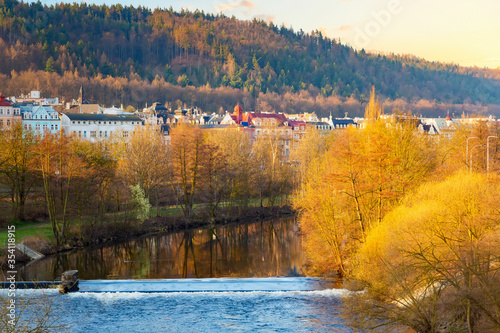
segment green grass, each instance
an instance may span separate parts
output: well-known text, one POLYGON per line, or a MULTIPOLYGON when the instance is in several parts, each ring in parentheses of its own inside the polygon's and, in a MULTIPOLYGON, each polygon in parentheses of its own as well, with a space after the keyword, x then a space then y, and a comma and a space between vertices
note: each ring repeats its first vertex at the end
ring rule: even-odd
MULTIPOLYGON (((50 242, 54 241, 52 230, 50 225, 44 225, 40 226, 21 230, 16 230, 15 234, 16 238, 16 242, 17 244, 21 243, 24 238, 32 236, 41 236, 47 238, 50 242)), ((8 233, 0 233, 0 247, 7 245, 8 237, 8 233)))

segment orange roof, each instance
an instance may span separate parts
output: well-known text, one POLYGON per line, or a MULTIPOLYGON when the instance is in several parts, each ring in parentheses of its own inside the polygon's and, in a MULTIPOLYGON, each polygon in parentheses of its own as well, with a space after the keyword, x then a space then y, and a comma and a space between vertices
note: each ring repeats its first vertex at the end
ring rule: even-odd
POLYGON ((243 110, 239 104, 237 105, 236 105, 234 109, 234 113, 241 113, 243 110))

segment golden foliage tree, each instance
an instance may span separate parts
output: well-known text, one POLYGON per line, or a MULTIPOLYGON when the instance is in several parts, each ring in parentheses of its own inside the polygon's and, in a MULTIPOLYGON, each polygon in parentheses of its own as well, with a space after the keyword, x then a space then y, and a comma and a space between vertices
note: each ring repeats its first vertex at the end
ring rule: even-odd
MULTIPOLYGON (((381 223, 382 218, 390 211, 407 192, 422 182, 435 166, 435 155, 426 137, 418 133, 410 118, 392 116, 368 122, 363 129, 348 128, 335 138, 330 148, 323 157, 319 157, 309 170, 295 204, 300 211, 300 224, 306 231, 306 249, 312 260, 312 270, 318 274, 334 267, 343 275, 349 272, 351 257, 356 248, 365 241, 368 233, 372 228, 381 223)), ((381 109, 371 111, 372 114, 381 115, 381 109)))
POLYGON ((0 131, 0 182, 9 189, 12 206, 13 218, 21 221, 25 220, 25 205, 29 194, 32 190, 37 180, 36 171, 34 149, 38 142, 38 139, 33 132, 25 130, 20 122, 15 122, 13 125, 0 131))
POLYGON ((195 199, 199 194, 201 188, 203 159, 205 158, 205 144, 203 134, 199 128, 186 123, 179 125, 171 131, 171 142, 169 152, 169 181, 171 186, 186 217, 192 217, 195 199))
POLYGON ((53 134, 45 133, 35 150, 38 166, 37 167, 42 176, 43 186, 49 218, 56 243, 59 247, 64 244, 68 238, 70 219, 69 215, 70 201, 70 195, 75 187, 75 182, 81 175, 83 165, 82 158, 76 154, 73 143, 71 138, 61 133, 53 134))
POLYGON ((354 276, 365 284, 371 297, 370 306, 365 308, 366 314, 394 322, 404 323, 418 331, 435 332, 440 328, 447 327, 449 331, 496 332, 500 329, 500 277, 497 272, 500 259, 500 207, 496 197, 500 189, 498 181, 488 182, 484 176, 460 172, 442 182, 423 185, 416 194, 408 196, 402 204, 384 218, 383 222, 370 233, 360 250, 354 276))
POLYGON ((134 185, 139 185, 144 192, 147 200, 155 202, 158 207, 159 196, 162 188, 166 185, 167 177, 167 147, 162 134, 157 127, 150 125, 136 127, 129 137, 118 144, 119 156, 117 168, 117 173, 124 182, 127 188, 134 185))

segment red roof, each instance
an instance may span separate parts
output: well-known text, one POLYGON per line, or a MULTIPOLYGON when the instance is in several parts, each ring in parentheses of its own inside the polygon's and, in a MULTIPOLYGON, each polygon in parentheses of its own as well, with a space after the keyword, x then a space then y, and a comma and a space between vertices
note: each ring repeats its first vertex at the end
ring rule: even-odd
POLYGON ((0 106, 11 106, 11 104, 7 101, 5 100, 5 96, 0 94, 0 106))
POLYGON ((288 121, 289 125, 292 126, 304 125, 307 123, 304 121, 288 121))

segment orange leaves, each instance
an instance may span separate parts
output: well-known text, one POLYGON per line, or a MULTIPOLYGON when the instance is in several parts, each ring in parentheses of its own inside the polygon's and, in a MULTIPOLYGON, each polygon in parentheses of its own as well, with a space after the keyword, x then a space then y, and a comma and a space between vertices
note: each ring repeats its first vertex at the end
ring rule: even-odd
POLYGON ((301 211, 300 222, 306 229, 307 248, 311 248, 310 254, 316 258, 317 243, 321 243, 325 250, 319 252, 335 261, 331 264, 343 274, 349 273, 350 268, 348 263, 358 247, 365 241, 367 236, 374 227, 380 224, 385 215, 395 207, 404 195, 424 181, 436 165, 427 141, 417 132, 411 121, 402 121, 394 117, 382 118, 380 108, 373 95, 370 103, 372 119, 363 129, 349 128, 342 131, 333 141, 329 149, 324 155, 317 158, 306 176, 302 186, 302 191, 296 201, 296 205, 301 211), (331 251, 337 255, 330 257, 325 251, 331 251))

